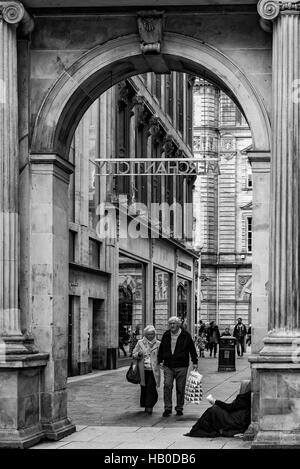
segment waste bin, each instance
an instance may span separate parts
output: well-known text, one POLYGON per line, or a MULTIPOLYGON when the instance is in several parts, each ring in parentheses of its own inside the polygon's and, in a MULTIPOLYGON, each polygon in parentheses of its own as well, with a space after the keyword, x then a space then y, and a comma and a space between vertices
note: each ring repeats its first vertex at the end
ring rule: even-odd
POLYGON ((220 338, 219 348, 218 367, 218 371, 236 371, 236 353, 235 355, 236 347, 236 338, 232 336, 224 336, 220 338))

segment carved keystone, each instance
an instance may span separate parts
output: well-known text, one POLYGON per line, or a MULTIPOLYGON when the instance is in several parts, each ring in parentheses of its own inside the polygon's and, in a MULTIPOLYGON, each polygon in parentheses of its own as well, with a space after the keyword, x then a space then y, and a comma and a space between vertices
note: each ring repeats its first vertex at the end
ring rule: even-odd
POLYGON ((150 11, 142 11, 138 12, 138 17, 137 17, 139 33, 140 34, 141 50, 143 54, 147 54, 151 55, 160 54, 163 31, 163 11, 152 10, 150 11))

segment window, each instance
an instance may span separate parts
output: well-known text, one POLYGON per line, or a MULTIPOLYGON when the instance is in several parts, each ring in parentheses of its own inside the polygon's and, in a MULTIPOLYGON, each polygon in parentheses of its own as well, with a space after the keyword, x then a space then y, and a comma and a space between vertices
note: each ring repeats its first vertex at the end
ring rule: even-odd
MULTIPOLYGON (((68 189, 69 203, 69 221, 75 222, 75 172, 73 172, 70 176, 70 180, 68 189)), ((76 151, 75 144, 75 139, 73 138, 71 145, 69 156, 69 161, 73 164, 75 165, 75 155, 76 151)))
POLYGON ((247 159, 245 162, 245 183, 244 181, 245 189, 248 190, 252 190, 253 184, 252 174, 252 170, 251 165, 247 159))
POLYGON ((166 75, 165 82, 165 106, 166 112, 170 117, 172 121, 173 118, 173 73, 169 74, 171 75, 166 75))
POLYGON ((70 231, 69 232, 69 261, 71 262, 75 262, 75 244, 76 232, 70 231))
POLYGON ((247 220, 247 250, 250 254, 252 251, 252 217, 248 217, 247 220))
POLYGON ((98 171, 97 165, 95 159, 99 157, 100 133, 100 101, 97 99, 89 109, 86 114, 88 128, 87 129, 89 164, 89 179, 88 202, 89 227, 96 230, 97 220, 98 222, 96 214, 97 207, 100 202, 100 179, 97 175, 98 171))
POLYGON ((246 184, 248 189, 252 189, 253 185, 252 176, 252 171, 251 166, 249 162, 247 162, 247 177, 246 175, 247 179, 246 184))
POLYGON ((89 266, 95 268, 99 269, 100 267, 100 247, 101 243, 98 241, 91 238, 89 238, 89 266))
POLYGON ((184 124, 183 125, 184 119, 183 98, 183 77, 182 73, 178 73, 176 77, 177 79, 177 85, 176 90, 177 94, 176 98, 177 106, 176 113, 177 111, 177 130, 179 130, 182 135, 184 124))
POLYGON ((145 322, 144 313, 145 312, 144 301, 145 296, 144 292, 145 278, 144 265, 136 260, 120 255, 119 258, 119 340, 119 359, 129 356, 132 356, 132 352, 138 340, 142 338, 142 333, 145 322))
POLYGON ((160 103, 161 101, 161 77, 160 75, 156 75, 154 78, 155 82, 155 95, 160 103))
POLYGON ((164 271, 154 268, 154 296, 153 323, 156 329, 158 339, 160 340, 163 334, 168 327, 168 319, 170 315, 170 308, 171 294, 170 296, 171 281, 170 274, 164 271))

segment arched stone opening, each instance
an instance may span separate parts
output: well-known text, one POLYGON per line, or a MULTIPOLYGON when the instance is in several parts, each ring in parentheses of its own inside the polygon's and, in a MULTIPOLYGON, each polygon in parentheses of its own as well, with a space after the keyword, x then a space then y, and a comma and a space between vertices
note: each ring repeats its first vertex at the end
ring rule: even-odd
MULTIPOLYGON (((66 384, 66 360, 64 354, 67 342, 68 274, 68 175, 74 169, 67 160, 71 141, 78 124, 87 109, 98 96, 118 82, 131 76, 151 71, 149 64, 140 49, 139 37, 135 34, 116 39, 87 52, 59 77, 47 94, 37 114, 32 136, 30 152, 31 189, 31 217, 30 263, 31 293, 30 316, 32 320, 31 329, 39 349, 50 353, 50 361, 45 371, 44 384, 42 395, 42 414, 44 422, 45 434, 48 438, 57 439, 68 432, 66 384)), ((258 93, 237 65, 216 49, 195 39, 181 35, 165 33, 162 48, 162 57, 170 70, 189 73, 200 76, 212 81, 231 96, 244 112, 252 132, 253 142, 253 151, 268 153, 270 149, 270 126, 268 116, 263 103, 258 93)), ((114 246, 108 246, 108 255, 114 255, 114 246)), ((116 286, 111 285, 111 297, 115 296, 116 286)), ((111 329, 117 326, 109 318, 111 329)), ((112 266, 112 277, 115 266, 112 266)))
MULTIPOLYGON (((90 105, 99 95, 118 82, 134 75, 147 72, 151 70, 140 49, 139 39, 138 35, 128 35, 109 42, 93 49, 85 54, 60 76, 47 95, 37 115, 32 138, 31 153, 45 154, 54 153, 66 158, 72 137, 81 118, 90 105)), ((237 65, 216 49, 204 43, 189 37, 175 34, 166 33, 162 47, 162 56, 170 70, 190 73, 200 76, 204 74, 206 78, 215 83, 235 100, 243 111, 251 129, 253 138, 253 150, 266 152, 270 150, 270 125, 268 116, 263 103, 258 93, 237 65)))

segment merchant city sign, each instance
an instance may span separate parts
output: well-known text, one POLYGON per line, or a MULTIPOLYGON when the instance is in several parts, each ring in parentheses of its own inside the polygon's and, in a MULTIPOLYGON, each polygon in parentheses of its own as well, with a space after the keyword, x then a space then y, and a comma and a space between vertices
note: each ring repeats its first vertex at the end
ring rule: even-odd
POLYGON ((205 175, 209 173, 213 173, 220 174, 219 163, 219 158, 211 158, 207 159, 201 158, 136 158, 129 159, 119 158, 114 158, 104 159, 100 158, 95 160, 98 171, 95 175, 98 176, 129 176, 134 175, 159 176, 176 176, 180 175, 184 176, 191 175, 205 175))

